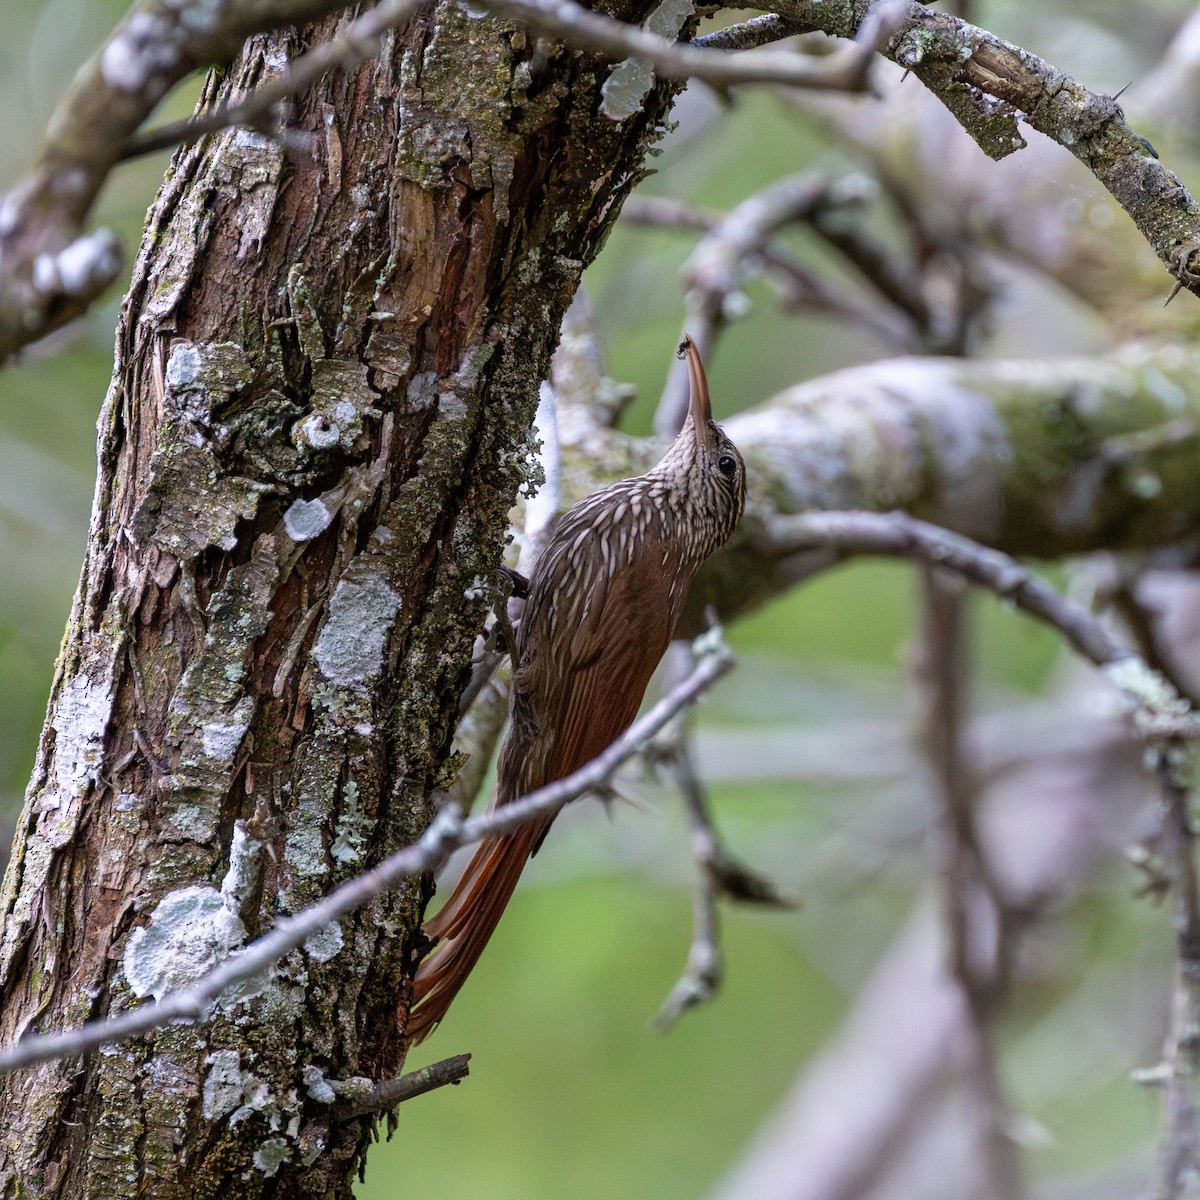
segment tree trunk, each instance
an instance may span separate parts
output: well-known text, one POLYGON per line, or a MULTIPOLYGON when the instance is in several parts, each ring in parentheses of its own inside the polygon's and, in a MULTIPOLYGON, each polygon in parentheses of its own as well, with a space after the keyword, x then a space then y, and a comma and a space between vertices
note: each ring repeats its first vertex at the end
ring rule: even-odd
MULTIPOLYGON (((283 143, 241 130, 181 151, 152 209, 118 332, 113 380, 100 422, 99 475, 88 550, 2 902, 0 1045, 28 1031, 68 1028, 163 993, 417 834, 430 819, 431 792, 451 780, 450 735, 484 609, 472 586, 494 574, 516 490, 529 479, 530 422, 564 309, 634 181, 670 98, 658 87, 640 115, 619 124, 599 113, 605 67, 589 56, 538 45, 510 28, 446 2, 422 14, 353 77, 329 78, 293 106, 283 143)), ((397 1073, 414 932, 427 888, 392 893, 280 963, 273 977, 195 1026, 178 1026, 79 1060, 51 1063, 1 1080, 0 1191, 5 1197, 348 1196, 369 1135, 364 1119, 338 1120, 326 1080, 397 1073)), ((333 20, 300 34, 257 39, 206 99, 235 97, 305 46, 335 32, 333 20)))

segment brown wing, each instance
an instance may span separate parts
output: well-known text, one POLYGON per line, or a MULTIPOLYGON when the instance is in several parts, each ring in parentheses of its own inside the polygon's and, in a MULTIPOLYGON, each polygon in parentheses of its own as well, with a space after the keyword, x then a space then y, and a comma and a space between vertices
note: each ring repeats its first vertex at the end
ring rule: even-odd
MULTIPOLYGON (((663 558, 663 539, 652 529, 637 537, 621 536, 612 505, 595 510, 586 502, 567 517, 533 573, 519 640, 520 666, 514 677, 511 727, 500 757, 495 805, 504 804, 575 771, 610 745, 633 722, 649 681, 670 640, 689 580, 680 578, 678 563, 663 558)), ((488 942, 510 899, 526 861, 539 846, 554 819, 553 813, 507 835, 482 842, 443 908, 424 924, 425 934, 438 945, 417 970, 407 1034, 411 1043, 422 1040, 442 1018, 488 942)))
POLYGON ((573 772, 607 747, 633 722, 651 677, 670 640, 689 581, 681 577, 674 554, 664 557, 665 531, 656 512, 631 532, 628 493, 618 484, 577 507, 560 528, 534 574, 520 635, 520 667, 514 679, 511 732, 500 758, 497 803, 504 803, 573 772))

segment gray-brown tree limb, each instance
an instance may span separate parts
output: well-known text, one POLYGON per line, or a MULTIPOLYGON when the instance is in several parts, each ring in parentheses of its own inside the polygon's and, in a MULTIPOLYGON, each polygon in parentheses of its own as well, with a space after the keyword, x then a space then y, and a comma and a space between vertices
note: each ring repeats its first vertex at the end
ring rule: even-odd
POLYGON ((173 3, 168 0, 139 0, 77 75, 50 122, 39 160, 29 175, 0 201, 0 366, 18 349, 83 312, 117 277, 122 265, 120 248, 109 230, 85 232, 87 217, 109 173, 124 156, 128 141, 170 89, 196 68, 229 61, 251 34, 313 19, 344 7, 344 0, 220 0, 209 4, 173 3))
MULTIPOLYGON (((1044 60, 953 15, 928 9, 916 0, 909 0, 909 8, 883 53, 921 79, 990 157, 1003 157, 1025 147, 1019 124, 1023 122, 1070 150, 1115 197, 1179 285, 1200 295, 1200 207, 1176 174, 1160 162, 1152 146, 1130 128, 1115 98, 1094 93, 1044 60)), ((765 7, 787 18, 842 37, 853 37, 871 8, 861 0, 776 0, 765 7)))
MULTIPOLYGON (((725 622, 767 601, 831 561, 827 552, 790 547, 770 534, 776 519, 818 509, 904 510, 1012 555, 1052 559, 1098 550, 1162 552, 1185 562, 1200 528, 1200 499, 1192 485, 1200 460, 1200 357, 1176 345, 1133 344, 1102 358, 1067 358, 1051 361, 974 361, 921 358, 890 359, 809 380, 728 421, 727 429, 750 463, 747 515, 727 546, 710 560, 696 582, 687 630, 702 630, 704 604, 714 603, 725 622)), ((645 469, 655 449, 615 431, 583 400, 559 402, 563 467, 562 502, 566 507, 602 479, 645 469)))

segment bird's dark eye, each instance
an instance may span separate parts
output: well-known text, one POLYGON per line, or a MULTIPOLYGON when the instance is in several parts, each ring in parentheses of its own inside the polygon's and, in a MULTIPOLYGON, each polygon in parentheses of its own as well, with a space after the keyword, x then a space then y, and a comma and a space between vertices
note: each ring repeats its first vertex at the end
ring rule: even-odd
POLYGON ((737 465, 735 459, 729 455, 722 455, 718 461, 718 468, 724 476, 731 479, 736 475, 737 469, 737 465))

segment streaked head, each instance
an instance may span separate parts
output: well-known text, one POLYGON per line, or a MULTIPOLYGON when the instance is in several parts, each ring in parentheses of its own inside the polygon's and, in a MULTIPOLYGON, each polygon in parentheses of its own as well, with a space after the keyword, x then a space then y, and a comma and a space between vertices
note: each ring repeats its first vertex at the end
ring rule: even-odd
POLYGON ((719 426, 713 422, 707 381, 698 349, 690 336, 685 336, 679 348, 679 355, 687 358, 690 386, 689 415, 667 457, 675 468, 684 470, 688 477, 687 489, 699 502, 699 517, 712 527, 712 548, 724 543, 743 512, 745 496, 745 468, 741 455, 719 426))

